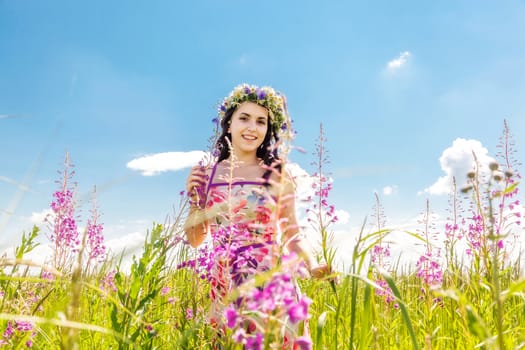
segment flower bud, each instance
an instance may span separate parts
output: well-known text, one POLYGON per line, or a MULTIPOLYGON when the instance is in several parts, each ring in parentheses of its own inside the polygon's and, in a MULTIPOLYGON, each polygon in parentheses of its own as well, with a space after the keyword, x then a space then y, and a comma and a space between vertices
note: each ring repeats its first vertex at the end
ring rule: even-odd
POLYGON ((474 179, 476 174, 475 173, 474 171, 469 171, 467 174, 467 178, 472 179, 474 179))
POLYGON ((491 171, 495 171, 498 170, 499 166, 500 165, 496 162, 492 162, 489 164, 489 168, 491 171))
POLYGON ((469 191, 473 189, 473 186, 471 185, 468 185, 464 186, 461 190, 461 192, 465 194, 469 192, 469 191))
POLYGON ((511 170, 506 170, 505 173, 504 172, 506 178, 508 179, 512 178, 514 174, 513 173, 511 170))
POLYGON ((494 180, 498 182, 502 180, 504 175, 501 171, 496 171, 493 176, 494 180))

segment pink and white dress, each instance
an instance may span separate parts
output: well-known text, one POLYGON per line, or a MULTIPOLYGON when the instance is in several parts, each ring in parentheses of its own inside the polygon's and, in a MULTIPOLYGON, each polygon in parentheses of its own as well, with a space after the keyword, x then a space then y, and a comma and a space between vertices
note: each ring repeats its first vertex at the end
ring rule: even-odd
MULTIPOLYGON (((227 325, 230 329, 235 321, 225 316, 227 308, 234 308, 239 315, 237 320, 243 319, 243 327, 247 334, 260 331, 268 319, 265 314, 269 302, 254 303, 254 295, 268 293, 265 289, 271 281, 271 276, 274 272, 283 276, 283 268, 277 269, 281 262, 282 249, 277 214, 279 199, 270 193, 270 188, 260 181, 244 181, 220 182, 215 179, 217 163, 212 169, 206 193, 206 211, 213 216, 209 219, 212 245, 210 276, 211 288, 211 323, 222 333, 227 325), (269 271, 273 271, 263 278, 263 282, 256 284, 255 277, 269 271)), ((273 317, 282 318, 277 322, 282 326, 281 335, 286 348, 292 348, 294 340, 299 336, 302 329, 307 334, 306 323, 303 328, 286 312, 272 311, 273 317)), ((302 298, 296 281, 291 276, 293 287, 286 289, 281 282, 278 290, 272 290, 269 294, 274 294, 269 303, 296 302, 302 298)))

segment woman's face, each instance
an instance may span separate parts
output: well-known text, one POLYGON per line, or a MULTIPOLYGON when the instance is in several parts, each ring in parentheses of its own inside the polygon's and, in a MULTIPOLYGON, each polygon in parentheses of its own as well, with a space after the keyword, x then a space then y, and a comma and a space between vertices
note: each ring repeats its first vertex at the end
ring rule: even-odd
POLYGON ((262 144, 268 129, 268 110, 265 108, 253 102, 243 102, 236 110, 233 114, 229 128, 229 132, 231 133, 232 140, 231 140, 233 149, 236 155, 255 153, 262 144))

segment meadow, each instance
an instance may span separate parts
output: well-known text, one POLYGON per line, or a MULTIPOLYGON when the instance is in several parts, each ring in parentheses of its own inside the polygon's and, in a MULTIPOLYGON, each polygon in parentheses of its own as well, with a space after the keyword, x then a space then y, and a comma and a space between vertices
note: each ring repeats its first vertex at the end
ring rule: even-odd
MULTIPOLYGON (((237 318, 228 323, 225 336, 215 342, 216 349, 283 349, 279 342, 279 327, 273 316, 284 312, 300 321, 306 318, 311 336, 297 345, 302 349, 525 349, 525 279, 520 265, 521 254, 511 254, 513 244, 522 230, 518 165, 514 141, 507 124, 504 124, 497 161, 486 166, 478 163, 474 154, 475 167, 465 176, 468 186, 461 188, 452 185, 447 222, 439 227, 433 221, 427 204, 422 216, 422 229, 404 233, 425 245, 425 251, 414 266, 410 267, 391 257, 389 235, 395 228, 386 226, 379 196, 368 223, 360 231, 352 252, 351 265, 325 279, 313 279, 303 275, 297 277, 297 281, 306 297, 301 305, 290 305, 279 298, 279 293, 267 291, 275 303, 263 310, 267 320, 262 332, 247 334, 237 318)), ((52 196, 51 205, 54 215, 49 218, 49 226, 22 233, 14 255, 0 257, 0 349, 213 349, 214 332, 207 315, 210 304, 208 274, 211 253, 208 247, 193 249, 185 241, 183 227, 188 205, 184 195, 170 222, 152 225, 140 254, 133 259, 130 269, 123 269, 120 257, 109 254, 105 249, 103 224, 95 200, 83 231, 79 233, 71 165, 67 155, 59 187, 52 196), (26 259, 44 235, 54 250, 47 263, 42 265, 26 259)), ((310 222, 317 234, 319 260, 333 265, 338 252, 333 243, 332 226, 337 219, 329 202, 330 182, 327 175, 326 140, 321 129, 315 159, 317 184, 312 206, 309 210, 310 222)), ((256 282, 263 293, 270 286, 286 289, 286 272, 276 269, 256 282)))

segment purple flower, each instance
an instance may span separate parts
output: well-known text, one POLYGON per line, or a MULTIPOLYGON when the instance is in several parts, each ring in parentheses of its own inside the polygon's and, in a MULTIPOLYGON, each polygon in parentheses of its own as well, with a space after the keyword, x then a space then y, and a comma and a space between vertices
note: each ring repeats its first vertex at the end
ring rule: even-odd
POLYGON ((12 325, 12 322, 10 321, 8 321, 7 326, 3 334, 4 339, 9 340, 13 335, 15 331, 15 330, 12 325))
POLYGON ((294 345, 298 347, 298 349, 303 350, 312 350, 312 343, 310 338, 305 336, 300 336, 302 337, 299 337, 295 340, 294 345))
POLYGON ((305 320, 308 318, 308 307, 311 303, 310 299, 306 297, 304 297, 297 303, 292 303, 288 310, 288 316, 290 317, 290 321, 295 324, 296 323, 300 321, 305 320))
POLYGON ((194 316, 193 309, 189 308, 187 308, 186 311, 186 317, 188 320, 192 320, 194 316))
POLYGON ((261 333, 256 333, 255 336, 248 337, 246 340, 246 349, 249 350, 258 350, 262 349, 262 343, 263 337, 261 333))
POLYGON ((25 321, 15 321, 17 331, 30 331, 33 329, 33 325, 31 322, 25 321))
POLYGON ((235 327, 237 323, 238 317, 238 316, 237 312, 233 306, 229 306, 225 311, 225 315, 227 322, 227 327, 230 328, 230 329, 235 327))
POLYGON ((265 99, 266 95, 266 92, 260 89, 259 89, 256 91, 257 97, 260 101, 261 100, 265 99))
POLYGON ((246 336, 246 331, 244 330, 245 329, 241 327, 237 329, 232 336, 232 337, 234 341, 235 342, 240 344, 243 343, 246 336))

